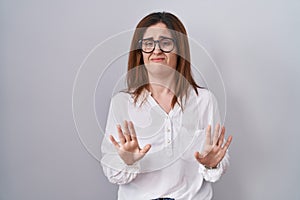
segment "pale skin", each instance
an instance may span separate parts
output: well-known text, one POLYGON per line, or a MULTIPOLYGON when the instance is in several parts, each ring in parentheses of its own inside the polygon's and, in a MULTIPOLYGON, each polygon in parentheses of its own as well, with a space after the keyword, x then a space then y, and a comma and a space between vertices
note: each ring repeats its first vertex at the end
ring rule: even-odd
MULTIPOLYGON (((173 81, 174 73, 177 63, 177 54, 176 56, 177 49, 175 48, 172 52, 168 53, 162 52, 157 45, 152 53, 143 53, 143 58, 145 66, 148 71, 151 95, 166 113, 168 113, 172 110, 171 102, 174 95, 171 88, 173 88, 175 83, 173 81)), ((123 128, 119 124, 117 126, 119 142, 110 134, 110 139, 122 160, 128 165, 131 165, 144 157, 146 153, 150 150, 152 144, 147 144, 142 149, 139 145, 136 133, 132 122, 124 121, 123 128)), ((232 140, 232 136, 229 136, 224 145, 225 131, 225 126, 220 127, 220 124, 217 124, 214 130, 213 136, 211 137, 211 128, 210 124, 206 129, 206 139, 203 151, 194 153, 195 160, 203 165, 209 167, 216 167, 224 157, 229 146, 232 140)), ((158 23, 147 28, 143 38, 153 38, 154 40, 158 40, 162 37, 173 37, 164 23, 158 23)))
POLYGON ((117 150, 119 155, 124 162, 128 165, 132 165, 133 164, 137 161, 144 157, 145 154, 150 150, 151 146, 152 145, 148 144, 144 147, 141 149, 140 147, 137 139, 135 130, 132 122, 127 122, 125 119, 124 124, 124 129, 122 130, 121 126, 117 124, 118 134, 118 135, 120 143, 118 143, 112 135, 110 135, 110 139, 112 143, 113 143, 117 150))

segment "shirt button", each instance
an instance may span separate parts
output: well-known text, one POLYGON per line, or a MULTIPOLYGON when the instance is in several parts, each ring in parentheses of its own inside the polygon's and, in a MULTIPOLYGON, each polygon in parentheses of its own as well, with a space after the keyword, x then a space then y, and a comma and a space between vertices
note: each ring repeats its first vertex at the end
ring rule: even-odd
POLYGON ((170 129, 168 127, 167 132, 170 132, 170 129))
POLYGON ((169 139, 168 138, 167 143, 170 143, 172 141, 169 139))

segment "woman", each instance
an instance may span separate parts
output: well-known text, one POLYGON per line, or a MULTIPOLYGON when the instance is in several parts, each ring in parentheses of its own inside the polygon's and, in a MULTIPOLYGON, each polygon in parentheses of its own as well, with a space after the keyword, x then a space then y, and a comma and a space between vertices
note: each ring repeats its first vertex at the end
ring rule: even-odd
POLYGON ((112 98, 106 127, 105 139, 102 144, 103 157, 101 161, 104 172, 110 182, 119 184, 118 200, 135 199, 177 199, 187 200, 212 199, 212 194, 211 182, 217 181, 224 172, 229 163, 227 150, 232 140, 231 136, 224 142, 225 127, 220 127, 220 119, 215 98, 208 90, 200 87, 196 84, 191 74, 189 46, 186 31, 183 25, 177 17, 170 13, 151 13, 142 19, 137 26, 132 40, 128 63, 127 90, 119 93, 112 98), (211 127, 215 127, 214 133, 211 135, 211 127))

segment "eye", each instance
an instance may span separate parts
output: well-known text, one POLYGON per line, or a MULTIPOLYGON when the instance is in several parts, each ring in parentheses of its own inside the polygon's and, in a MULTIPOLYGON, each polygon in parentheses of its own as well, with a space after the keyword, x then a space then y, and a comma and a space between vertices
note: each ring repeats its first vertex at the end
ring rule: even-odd
POLYGON ((165 46, 169 46, 173 45, 173 41, 169 39, 165 39, 161 40, 161 45, 165 46))
POLYGON ((170 41, 169 41, 163 41, 163 45, 167 46, 172 44, 171 43, 170 41))
POLYGON ((153 46, 154 42, 155 41, 148 40, 147 41, 143 41, 143 45, 148 46, 153 46))

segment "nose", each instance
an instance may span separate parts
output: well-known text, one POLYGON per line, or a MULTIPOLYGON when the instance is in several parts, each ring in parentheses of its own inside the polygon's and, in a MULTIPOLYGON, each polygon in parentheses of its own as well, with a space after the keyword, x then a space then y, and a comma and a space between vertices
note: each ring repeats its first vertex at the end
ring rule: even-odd
POLYGON ((157 42, 159 41, 155 42, 155 44, 153 52, 154 54, 158 54, 162 52, 159 46, 159 42, 157 42))

